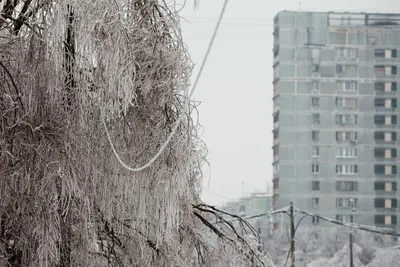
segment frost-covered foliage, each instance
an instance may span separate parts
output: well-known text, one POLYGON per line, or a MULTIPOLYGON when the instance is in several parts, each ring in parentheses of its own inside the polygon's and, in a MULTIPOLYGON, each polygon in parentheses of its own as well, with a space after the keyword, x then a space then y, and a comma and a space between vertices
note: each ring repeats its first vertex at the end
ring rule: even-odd
POLYGON ((378 249, 375 254, 374 258, 371 263, 366 266, 368 267, 374 267, 395 266, 399 266, 400 264, 400 248, 396 248, 392 249, 378 249))
MULTIPOLYGON (((296 267, 318 267, 322 266, 335 267, 349 266, 350 261, 349 240, 349 236, 350 230, 346 228, 327 229, 322 227, 316 228, 301 228, 300 226, 295 235, 296 245, 296 251, 295 255, 296 263, 296 267)), ((390 238, 377 234, 366 232, 353 230, 353 260, 354 266, 376 267, 380 264, 379 266, 397 266, 400 259, 400 248, 394 247, 396 243, 390 238)), ((288 237, 285 233, 281 235, 276 231, 271 239, 266 241, 266 246, 271 253, 272 258, 278 267, 284 267, 288 256, 289 242, 288 237)), ((290 266, 288 261, 286 266, 290 266)))
MULTIPOLYGON (((121 0, 0 0, 0 223, 0 266, 189 266, 198 263, 204 266, 214 266, 210 260, 233 252, 255 255, 244 240, 237 237, 215 249, 202 239, 200 225, 204 223, 205 211, 194 211, 194 205, 198 205, 202 179, 201 167, 205 154, 205 147, 197 135, 198 127, 191 116, 196 107, 188 98, 189 81, 192 65, 181 38, 178 12, 164 1, 150 0, 125 1, 121 0)), ((246 258, 241 266, 250 266, 252 259, 246 258)), ((239 263, 241 256, 230 255, 235 261, 239 263)))

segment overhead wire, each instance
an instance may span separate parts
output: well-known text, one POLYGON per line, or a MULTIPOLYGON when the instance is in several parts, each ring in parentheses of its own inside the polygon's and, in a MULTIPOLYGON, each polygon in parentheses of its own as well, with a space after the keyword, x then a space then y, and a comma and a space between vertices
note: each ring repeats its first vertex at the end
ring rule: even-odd
POLYGON ((140 167, 132 167, 128 165, 122 160, 115 147, 113 143, 105 121, 105 117, 102 113, 101 119, 106 132, 107 138, 110 144, 112 150, 116 158, 121 165, 126 169, 133 172, 138 172, 144 170, 152 165, 158 158, 166 148, 173 137, 177 131, 183 119, 187 113, 189 108, 190 100, 192 97, 198 84, 211 51, 223 18, 225 13, 228 2, 228 0, 225 0, 222 8, 216 25, 212 36, 206 52, 192 88, 188 96, 184 105, 184 111, 181 115, 177 120, 171 132, 164 143, 160 147, 158 151, 147 163, 140 167))
MULTIPOLYGON (((307 216, 314 217, 328 222, 334 224, 363 231, 371 232, 373 233, 385 235, 400 236, 400 233, 394 230, 365 225, 353 223, 349 223, 336 220, 326 217, 315 214, 301 210, 297 208, 294 208, 294 212, 296 212, 305 215, 300 218, 295 228, 295 232, 299 226, 300 222, 307 216)), ((286 214, 290 216, 288 212, 289 207, 285 207, 279 210, 271 211, 266 213, 262 213, 248 217, 243 217, 242 219, 246 220, 265 216, 269 215, 280 214, 286 214)), ((234 221, 238 219, 234 219, 230 221, 234 221)))
POLYGON ((383 228, 379 228, 374 226, 362 225, 361 224, 349 223, 336 220, 326 217, 310 213, 305 211, 299 210, 297 212, 310 216, 335 224, 343 226, 349 228, 365 231, 384 235, 400 236, 400 235, 397 231, 383 228))
MULTIPOLYGON (((318 215, 301 210, 297 208, 294 208, 295 212, 303 215, 296 224, 295 231, 296 232, 302 220, 308 216, 313 217, 338 225, 363 231, 370 232, 377 234, 386 235, 396 236, 400 236, 400 234, 394 230, 389 230, 384 228, 380 228, 372 226, 362 225, 363 224, 348 223, 336 220, 326 217, 318 215)), ((242 220, 247 220, 261 217, 269 215, 282 214, 280 215, 286 214, 290 216, 288 212, 289 207, 284 207, 284 208, 277 210, 259 214, 247 217, 243 217, 242 220)), ((288 261, 290 253, 289 249, 284 266, 287 266, 288 261)), ((233 219, 229 221, 231 222, 235 221, 239 219, 233 219)), ((393 247, 393 249, 398 249, 400 246, 396 246, 398 247, 393 247)), ((218 223, 217 221, 213 223, 218 223)))
POLYGON ((207 188, 208 187, 203 186, 203 189, 207 191, 207 192, 211 194, 227 200, 232 200, 232 198, 227 197, 220 194, 214 192, 207 188))

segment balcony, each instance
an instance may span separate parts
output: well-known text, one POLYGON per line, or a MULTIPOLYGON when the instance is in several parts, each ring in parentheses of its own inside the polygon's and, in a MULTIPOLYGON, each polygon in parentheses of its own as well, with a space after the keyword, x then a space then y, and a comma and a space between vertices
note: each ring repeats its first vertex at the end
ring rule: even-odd
POLYGON ((376 145, 386 145, 390 146, 391 145, 396 145, 396 140, 389 141, 381 140, 374 140, 376 145))
POLYGON ((278 54, 275 58, 274 56, 273 65, 279 64, 279 56, 278 54))
POLYGON ((375 62, 379 64, 383 64, 386 65, 386 64, 390 65, 397 64, 397 60, 399 59, 395 58, 384 58, 376 57, 375 60, 375 62))
POLYGON ((395 196, 397 195, 397 191, 393 191, 379 190, 375 190, 375 195, 378 196, 376 195, 383 196, 395 196))
POLYGON ((381 207, 383 208, 379 207, 380 208, 375 207, 375 212, 378 213, 391 213, 395 214, 396 213, 396 209, 398 208, 387 208, 381 207))
POLYGON ((379 162, 380 164, 384 164, 386 163, 390 165, 395 163, 394 162, 398 159, 395 157, 391 158, 379 157, 375 156, 375 161, 379 162))
MULTIPOLYGON (((378 48, 374 50, 375 62, 385 63, 392 63, 392 61, 395 65, 397 62, 397 54, 398 54, 396 49, 388 49, 378 48)), ((384 65, 389 65, 387 64, 381 64, 384 65)), ((392 64, 389 64, 390 65, 392 64)))
POLYGON ((375 224, 375 227, 382 228, 390 229, 391 230, 395 231, 395 230, 397 227, 397 225, 393 225, 379 224, 375 224))
POLYGON ((275 188, 274 190, 273 188, 273 195, 275 196, 279 196, 279 188, 275 188))
POLYGON ((395 96, 397 95, 397 91, 379 91, 375 90, 375 95, 380 96, 395 96))
POLYGON ((393 178, 393 179, 397 177, 397 174, 376 174, 375 172, 374 176, 378 179, 389 179, 393 178))
POLYGON ((391 108, 379 107, 375 107, 375 111, 379 112, 388 113, 395 113, 397 112, 397 108, 391 108))
POLYGON ((389 74, 378 72, 377 71, 374 75, 375 80, 376 79, 380 79, 395 80, 397 78, 397 74, 389 74))
POLYGON ((380 129, 393 129, 397 128, 397 124, 375 124, 375 128, 380 129))
POLYGON ((273 108, 273 113, 275 113, 279 111, 279 105, 277 104, 275 104, 273 108))
POLYGON ((278 87, 274 87, 274 91, 273 98, 275 98, 279 96, 279 88, 278 87))

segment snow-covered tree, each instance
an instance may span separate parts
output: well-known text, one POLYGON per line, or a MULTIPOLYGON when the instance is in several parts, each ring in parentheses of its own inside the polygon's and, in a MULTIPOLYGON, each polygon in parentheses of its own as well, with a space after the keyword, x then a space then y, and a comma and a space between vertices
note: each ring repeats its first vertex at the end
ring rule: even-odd
POLYGON ((201 233, 203 226, 209 227, 207 216, 213 209, 200 203, 202 175, 201 170, 206 150, 198 135, 198 126, 192 115, 197 107, 189 99, 188 89, 192 65, 181 36, 178 12, 164 1, 151 0, 0 0, 0 266, 197 266, 271 266, 270 262, 252 238, 223 234, 219 235, 220 244, 216 247, 210 246, 204 239, 201 233))

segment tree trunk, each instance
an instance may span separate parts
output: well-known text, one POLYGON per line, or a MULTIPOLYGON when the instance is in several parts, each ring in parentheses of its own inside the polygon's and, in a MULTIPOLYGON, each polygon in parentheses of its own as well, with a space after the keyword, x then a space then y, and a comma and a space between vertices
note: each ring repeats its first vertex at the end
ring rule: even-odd
POLYGON ((58 211, 60 218, 60 224, 61 238, 59 248, 59 252, 60 258, 59 267, 71 267, 71 249, 72 225, 70 212, 68 212, 63 217, 63 211, 61 205, 58 210, 58 211))
MULTIPOLYGON (((66 74, 65 81, 66 105, 68 109, 72 108, 74 97, 75 80, 74 76, 75 54, 75 42, 73 25, 74 21, 74 14, 73 9, 69 4, 67 8, 68 12, 68 22, 67 26, 64 46, 65 68, 66 74)), ((63 201, 61 198, 60 205, 58 211, 60 220, 60 224, 61 238, 59 248, 59 252, 60 258, 59 267, 71 267, 71 250, 72 230, 72 226, 71 211, 69 211, 65 214, 63 214, 63 201)), ((61 192, 61 183, 59 189, 60 194, 61 192)))

